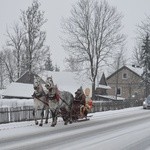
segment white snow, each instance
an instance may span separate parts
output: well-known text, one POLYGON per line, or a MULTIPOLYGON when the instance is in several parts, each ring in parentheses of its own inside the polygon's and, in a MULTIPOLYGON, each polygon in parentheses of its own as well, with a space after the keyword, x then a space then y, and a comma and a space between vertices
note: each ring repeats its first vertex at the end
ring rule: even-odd
POLYGON ((8 86, 6 90, 3 91, 2 96, 6 96, 21 97, 28 98, 32 98, 32 95, 34 91, 33 86, 32 84, 27 84, 14 82, 12 83, 8 86))

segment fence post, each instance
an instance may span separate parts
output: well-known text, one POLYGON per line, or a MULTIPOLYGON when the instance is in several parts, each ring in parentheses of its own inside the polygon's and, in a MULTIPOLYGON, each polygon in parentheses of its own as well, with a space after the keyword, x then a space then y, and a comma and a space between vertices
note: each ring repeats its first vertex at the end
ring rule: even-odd
POLYGON ((8 108, 0 108, 0 123, 8 123, 9 121, 9 115, 8 108))

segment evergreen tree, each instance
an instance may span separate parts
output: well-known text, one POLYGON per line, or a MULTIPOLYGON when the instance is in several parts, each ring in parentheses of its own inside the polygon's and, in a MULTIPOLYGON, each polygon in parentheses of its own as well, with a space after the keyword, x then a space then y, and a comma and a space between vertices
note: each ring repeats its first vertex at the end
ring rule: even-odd
POLYGON ((145 87, 145 96, 147 97, 149 93, 150 79, 150 41, 148 33, 145 38, 146 39, 143 39, 142 51, 141 58, 142 61, 141 61, 143 68, 143 72, 142 76, 144 81, 145 87))
POLYGON ((60 71, 60 69, 56 64, 55 66, 55 71, 58 72, 60 71))
POLYGON ((45 65, 45 70, 50 71, 54 71, 54 67, 52 63, 51 56, 50 52, 46 60, 45 65))

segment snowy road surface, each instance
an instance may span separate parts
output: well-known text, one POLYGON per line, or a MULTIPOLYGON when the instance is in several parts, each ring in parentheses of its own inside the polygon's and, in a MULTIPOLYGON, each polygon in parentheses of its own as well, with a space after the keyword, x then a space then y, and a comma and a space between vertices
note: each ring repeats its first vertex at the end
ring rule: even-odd
MULTIPOLYGON (((150 110, 143 110, 142 107, 138 107, 134 108, 131 108, 120 110, 111 111, 96 113, 95 112, 89 121, 81 122, 70 124, 65 126, 60 118, 56 127, 50 127, 50 123, 46 125, 45 123, 43 127, 36 126, 33 121, 27 122, 16 123, 2 124, 0 126, 0 150, 61 150, 95 150, 93 149, 100 150, 150 150, 150 110)), ((51 120, 48 121, 51 122, 51 120)))

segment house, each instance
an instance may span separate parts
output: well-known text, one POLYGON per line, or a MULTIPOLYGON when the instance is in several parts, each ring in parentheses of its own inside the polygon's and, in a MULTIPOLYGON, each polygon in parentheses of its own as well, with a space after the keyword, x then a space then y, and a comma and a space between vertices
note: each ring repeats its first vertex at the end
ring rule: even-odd
POLYGON ((107 91, 108 93, 108 95, 113 95, 117 97, 124 97, 126 99, 130 100, 135 98, 139 100, 144 98, 144 88, 141 83, 142 83, 142 78, 141 76, 143 72, 142 68, 141 68, 134 66, 124 66, 119 69, 106 78, 108 85, 112 88, 107 91), (117 93, 117 96, 116 95, 117 93))

